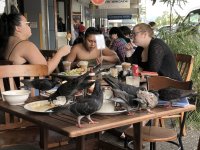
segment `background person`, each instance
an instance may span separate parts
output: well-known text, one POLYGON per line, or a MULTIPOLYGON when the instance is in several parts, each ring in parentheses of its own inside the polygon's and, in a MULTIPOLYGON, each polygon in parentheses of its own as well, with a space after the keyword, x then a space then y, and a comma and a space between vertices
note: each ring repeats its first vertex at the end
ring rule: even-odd
POLYGON ((133 42, 138 46, 133 54, 130 59, 132 64, 138 64, 143 70, 148 71, 156 72, 160 75, 162 76, 166 76, 176 80, 182 81, 182 79, 176 65, 176 61, 174 55, 167 44, 163 41, 160 39, 152 37, 154 36, 154 35, 153 31, 149 24, 141 23, 136 25, 133 29, 133 42))
POLYGON ((110 49, 114 50, 117 54, 121 62, 125 62, 125 58, 126 52, 125 48, 127 43, 130 42, 130 39, 126 38, 122 32, 118 27, 112 27, 109 32, 110 37, 111 39, 111 43, 109 47, 110 49))
POLYGON ((135 50, 135 49, 137 46, 132 42, 132 38, 131 29, 127 26, 123 26, 119 27, 119 28, 125 36, 126 38, 130 39, 129 43, 128 41, 125 47, 126 51, 126 57, 125 61, 129 61, 126 59, 131 56, 135 50))
POLYGON ((48 72, 49 74, 53 72, 58 65, 62 57, 68 54, 69 54, 71 47, 69 46, 65 46, 59 49, 58 50, 57 52, 51 60, 47 61, 46 60, 39 50, 35 44, 28 40, 28 38, 32 35, 30 25, 29 27, 30 22, 27 22, 26 18, 22 15, 18 13, 12 13, 11 11, 11 14, 3 14, 0 19, 0 59, 12 61, 13 63, 14 64, 19 65, 27 63, 32 64, 43 64, 48 66, 48 72))
POLYGON ((80 24, 78 28, 79 30, 79 36, 84 36, 85 29, 85 25, 84 27, 83 22, 80 22, 80 24))

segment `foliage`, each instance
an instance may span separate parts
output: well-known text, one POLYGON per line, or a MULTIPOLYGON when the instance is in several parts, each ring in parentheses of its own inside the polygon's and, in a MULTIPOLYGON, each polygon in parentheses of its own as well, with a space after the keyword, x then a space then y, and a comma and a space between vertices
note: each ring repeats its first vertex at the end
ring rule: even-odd
POLYGON ((161 3, 162 1, 165 5, 166 2, 167 5, 174 6, 175 4, 179 6, 180 8, 182 4, 186 4, 187 2, 187 0, 160 0, 161 3))
MULTIPOLYGON (((160 27, 165 25, 169 25, 170 20, 169 15, 170 17, 169 11, 164 11, 162 16, 157 17, 155 21, 158 27, 159 25, 160 27)), ((177 18, 177 16, 175 15, 173 16, 172 17, 172 23, 175 23, 177 18)))
POLYGON ((194 66, 192 75, 192 79, 196 85, 195 84, 195 89, 197 89, 200 93, 200 78, 199 73, 200 73, 199 69, 200 65, 200 46, 199 39, 200 41, 200 36, 197 32, 197 34, 193 33, 189 30, 185 30, 187 31, 177 32, 167 32, 163 33, 161 38, 166 42, 175 53, 180 53, 187 54, 195 56, 194 66))

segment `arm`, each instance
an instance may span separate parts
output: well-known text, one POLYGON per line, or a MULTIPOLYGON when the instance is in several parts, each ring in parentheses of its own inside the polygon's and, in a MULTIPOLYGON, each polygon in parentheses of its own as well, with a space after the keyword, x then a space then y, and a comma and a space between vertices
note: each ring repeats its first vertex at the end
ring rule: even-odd
POLYGON ((36 45, 29 41, 26 41, 21 43, 19 48, 21 49, 21 50, 19 55, 31 64, 43 64, 48 66, 48 72, 49 74, 53 72, 58 65, 62 57, 66 55, 70 52, 70 48, 69 46, 65 46, 59 49, 58 49, 57 53, 53 56, 51 60, 47 61, 46 60, 39 50, 36 46, 36 45))
POLYGON ((75 61, 77 56, 77 52, 78 46, 80 44, 76 45, 71 48, 71 52, 69 54, 66 59, 66 61, 73 62, 75 61))
POLYGON ((119 62, 119 58, 116 53, 115 51, 114 53, 114 51, 107 48, 106 48, 102 51, 103 57, 102 55, 103 58, 102 59, 109 62, 114 63, 119 62))

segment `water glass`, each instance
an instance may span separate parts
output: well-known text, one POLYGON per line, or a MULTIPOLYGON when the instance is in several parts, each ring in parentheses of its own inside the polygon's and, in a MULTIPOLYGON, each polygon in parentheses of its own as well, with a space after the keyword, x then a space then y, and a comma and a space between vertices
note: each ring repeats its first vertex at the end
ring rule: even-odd
POLYGON ((137 87, 141 86, 140 85, 140 77, 136 76, 126 76, 126 84, 131 85, 137 87))

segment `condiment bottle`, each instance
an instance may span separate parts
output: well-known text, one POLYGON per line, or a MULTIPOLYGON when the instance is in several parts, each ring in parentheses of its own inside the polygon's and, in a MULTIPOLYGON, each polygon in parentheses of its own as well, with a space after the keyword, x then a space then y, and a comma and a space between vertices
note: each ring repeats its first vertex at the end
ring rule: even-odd
MULTIPOLYGON (((94 82, 95 80, 95 74, 92 67, 91 69, 90 67, 90 74, 89 72, 90 80, 87 81, 91 82, 94 82)), ((94 87, 95 84, 92 84, 87 90, 87 94, 90 94, 88 95, 92 94, 94 87)))
POLYGON ((139 72, 138 65, 137 64, 133 64, 132 69, 133 76, 139 76, 139 72))

